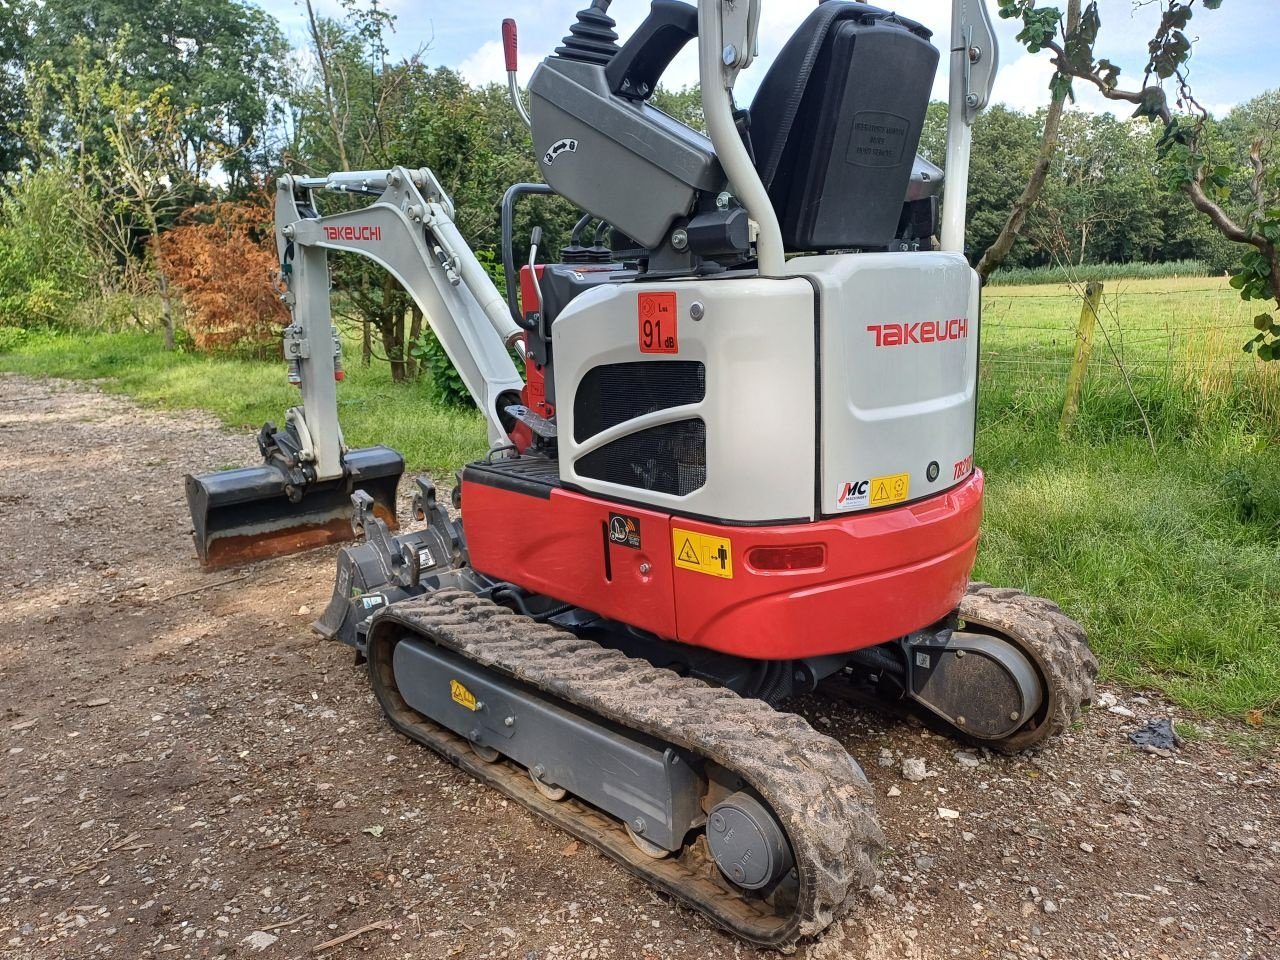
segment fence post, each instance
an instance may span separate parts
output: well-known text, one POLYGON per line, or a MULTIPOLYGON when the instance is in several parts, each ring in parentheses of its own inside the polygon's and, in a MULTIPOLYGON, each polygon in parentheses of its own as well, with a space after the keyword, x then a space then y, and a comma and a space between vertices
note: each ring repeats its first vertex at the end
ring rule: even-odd
POLYGON ((1064 440, 1069 433, 1077 415, 1093 346, 1096 321, 1104 286, 1100 281, 1087 284, 1084 302, 1077 331, 1074 355, 1067 386, 1067 394, 1061 416, 1059 435, 1064 440))

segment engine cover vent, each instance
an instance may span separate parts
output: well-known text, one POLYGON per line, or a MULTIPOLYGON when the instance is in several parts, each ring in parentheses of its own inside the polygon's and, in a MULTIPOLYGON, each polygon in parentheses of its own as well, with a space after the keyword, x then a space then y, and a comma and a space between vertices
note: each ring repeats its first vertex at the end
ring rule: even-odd
POLYGON ((575 462, 576 472, 583 477, 608 483, 676 496, 686 496, 702 488, 707 480, 706 426, 700 418, 662 425, 627 436, 580 458, 575 462))
POLYGON ((576 442, 583 443, 600 433, 650 413, 701 403, 706 397, 706 371, 704 363, 693 361, 650 361, 621 363, 596 367, 589 371, 580 382, 574 399, 574 434, 576 442))

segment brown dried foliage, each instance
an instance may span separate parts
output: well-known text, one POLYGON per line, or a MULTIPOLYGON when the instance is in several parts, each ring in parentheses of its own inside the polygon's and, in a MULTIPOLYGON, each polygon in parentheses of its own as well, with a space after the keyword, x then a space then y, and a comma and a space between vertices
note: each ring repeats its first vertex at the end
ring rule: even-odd
POLYGON ((272 234, 272 209, 265 191, 240 201, 227 201, 197 206, 185 212, 178 226, 160 235, 152 245, 162 268, 179 292, 187 313, 187 328, 197 349, 208 352, 243 346, 262 346, 278 340, 281 328, 289 323, 289 312, 279 297, 284 290, 272 234))

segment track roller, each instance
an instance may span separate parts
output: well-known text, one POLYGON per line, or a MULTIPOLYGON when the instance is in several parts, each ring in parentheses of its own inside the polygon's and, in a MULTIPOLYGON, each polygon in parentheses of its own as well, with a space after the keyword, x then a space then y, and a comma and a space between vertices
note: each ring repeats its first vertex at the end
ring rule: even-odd
POLYGON ((655 860, 664 860, 672 856, 672 852, 646 839, 634 828, 629 821, 625 826, 626 833, 631 841, 645 856, 655 860))
POLYGON ((569 792, 564 788, 545 783, 545 771, 540 765, 529 770, 530 779, 543 797, 553 802, 560 802, 566 799, 569 792))

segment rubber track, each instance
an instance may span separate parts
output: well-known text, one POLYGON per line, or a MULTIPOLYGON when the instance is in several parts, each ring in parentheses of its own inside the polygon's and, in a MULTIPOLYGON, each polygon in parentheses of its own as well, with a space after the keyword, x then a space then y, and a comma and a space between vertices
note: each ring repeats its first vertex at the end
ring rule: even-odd
POLYGON ((1092 704, 1098 661, 1090 649, 1084 629, 1068 617, 1050 600, 1031 596, 1015 589, 999 588, 983 583, 973 583, 961 603, 959 614, 970 628, 976 627, 1005 637, 1032 657, 1046 685, 1046 702, 1035 725, 1023 728, 1006 740, 995 743, 986 740, 983 745, 1005 752, 1014 753, 1042 746, 1046 740, 1067 730, 1085 705, 1092 704))
POLYGON ((547 625, 542 625, 469 592, 441 591, 426 598, 396 604, 374 618, 369 637, 370 676, 376 693, 394 727, 443 754, 473 775, 605 853, 634 874, 703 913, 730 932, 760 946, 785 950, 825 929, 876 883, 876 863, 884 842, 874 811, 872 790, 860 768, 837 741, 818 733, 803 719, 626 656, 547 625), (487 765, 470 751, 466 741, 412 711, 397 692, 391 663, 395 644, 408 636, 423 637, 478 664, 623 727, 639 731, 719 764, 751 786, 773 810, 790 839, 797 866, 800 893, 780 914, 767 902, 735 890, 720 878, 700 839, 677 858, 655 861, 640 854, 618 821, 574 799, 555 804, 539 795, 525 771, 505 761, 487 765))

